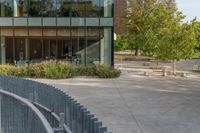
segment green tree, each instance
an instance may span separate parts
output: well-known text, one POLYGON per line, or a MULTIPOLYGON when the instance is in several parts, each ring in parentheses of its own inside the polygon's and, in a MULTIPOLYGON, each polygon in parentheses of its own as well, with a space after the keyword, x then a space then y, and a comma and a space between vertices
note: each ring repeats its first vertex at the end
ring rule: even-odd
POLYGON ((196 18, 194 21, 195 31, 197 42, 197 47, 196 48, 197 52, 200 52, 200 22, 196 21, 195 22, 196 18))
POLYGON ((128 32, 128 36, 127 37, 129 41, 128 42, 128 48, 131 50, 135 50, 135 55, 138 56, 139 54, 139 49, 141 49, 141 44, 143 40, 141 40, 141 31, 143 31, 144 25, 145 20, 149 13, 154 7, 156 3, 156 0, 128 0, 127 16, 125 17, 125 21, 127 28, 128 32))
MULTIPOLYGON (((176 9, 176 7, 175 0, 134 0, 128 0, 127 16, 126 16, 125 20, 128 31, 128 35, 127 37, 129 41, 128 42, 128 48, 131 50, 135 50, 135 55, 138 56, 139 52, 140 49, 145 48, 142 46, 146 44, 144 37, 145 35, 146 37, 147 33, 152 35, 153 36, 153 34, 151 34, 150 30, 147 31, 148 21, 148 16, 154 12, 157 7, 161 5, 167 10, 173 13, 176 9)), ((153 40, 152 39, 151 44, 153 44, 153 40)), ((159 12, 158 13, 159 15, 159 12)), ((157 22, 158 24, 158 21, 157 22)))
POLYGON ((115 51, 120 51, 128 49, 127 48, 127 44, 126 37, 124 36, 117 36, 116 41, 115 39, 114 45, 115 51))

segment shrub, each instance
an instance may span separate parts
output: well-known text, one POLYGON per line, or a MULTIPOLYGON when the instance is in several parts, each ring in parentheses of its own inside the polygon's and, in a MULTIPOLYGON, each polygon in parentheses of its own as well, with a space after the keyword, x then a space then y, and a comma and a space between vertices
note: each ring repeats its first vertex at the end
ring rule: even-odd
POLYGON ((75 76, 96 76, 96 67, 94 66, 87 67, 81 66, 77 67, 75 67, 75 76))
POLYGON ((43 69, 44 63, 40 63, 38 64, 30 65, 28 68, 29 74, 31 77, 40 78, 44 77, 44 74, 43 69))
POLYGON ((96 75, 100 78, 115 78, 120 76, 121 72, 118 70, 114 69, 110 67, 104 66, 99 66, 101 65, 97 66, 96 67, 96 75))
POLYGON ((70 78, 74 76, 74 72, 72 67, 70 65, 59 63, 52 62, 52 63, 50 62, 45 64, 44 64, 43 68, 44 72, 44 77, 47 78, 59 79, 64 78, 70 78))
POLYGON ((7 76, 12 75, 11 70, 14 69, 14 66, 10 65, 0 65, 0 75, 5 76, 7 76))
POLYGON ((7 76, 29 77, 40 78, 58 79, 71 78, 77 76, 96 76, 100 78, 112 78, 119 77, 120 75, 120 71, 106 66, 90 66, 86 67, 82 66, 74 66, 60 62, 51 61, 49 62, 45 62, 28 66, 24 66, 18 67, 10 65, 0 65, 0 75, 7 76))
POLYGON ((22 66, 20 67, 14 67, 10 69, 10 74, 9 75, 20 77, 30 77, 28 69, 28 67, 22 66))

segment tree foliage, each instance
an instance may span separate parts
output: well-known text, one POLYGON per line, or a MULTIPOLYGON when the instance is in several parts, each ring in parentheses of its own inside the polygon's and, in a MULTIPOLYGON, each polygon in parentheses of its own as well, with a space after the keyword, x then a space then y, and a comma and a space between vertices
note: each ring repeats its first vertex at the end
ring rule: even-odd
POLYGON ((199 53, 200 51, 200 22, 194 21, 193 23, 195 28, 195 32, 197 41, 197 45, 196 49, 197 49, 199 53))
POLYGON ((125 36, 117 36, 116 41, 115 39, 114 45, 115 51, 120 51, 128 49, 127 48, 127 41, 125 36))
POLYGON ((186 23, 182 22, 185 17, 182 13, 177 10, 174 0, 162 0, 158 1, 154 0, 129 0, 130 6, 127 12, 126 22, 128 30, 128 40, 130 40, 128 44, 132 49, 137 48, 141 50, 144 55, 153 56, 158 59, 167 60, 174 60, 187 59, 192 57, 194 53, 194 48, 196 47, 197 39, 196 33, 198 32, 195 27, 197 25, 195 20, 186 23))

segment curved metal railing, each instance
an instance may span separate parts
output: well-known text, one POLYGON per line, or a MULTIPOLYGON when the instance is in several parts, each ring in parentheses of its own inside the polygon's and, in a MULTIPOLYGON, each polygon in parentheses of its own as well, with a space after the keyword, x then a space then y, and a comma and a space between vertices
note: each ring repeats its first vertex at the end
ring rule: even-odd
POLYGON ((30 102, 26 99, 19 96, 10 92, 0 89, 0 94, 8 96, 15 99, 20 102, 24 104, 36 114, 40 120, 44 127, 46 131, 46 133, 54 133, 54 132, 49 123, 43 114, 30 102))
POLYGON ((0 88, 3 90, 0 90, 0 95, 2 95, 2 100, 0 100, 0 107, 3 107, 0 110, 0 132, 5 133, 45 133, 43 132, 52 133, 56 133, 60 132, 65 133, 108 133, 107 128, 103 126, 102 122, 99 122, 97 118, 92 114, 83 106, 66 93, 52 86, 25 79, 14 77, 4 76, 0 76, 0 88), (14 99, 10 98, 14 96, 14 99), (21 102, 21 104, 18 103, 21 102))

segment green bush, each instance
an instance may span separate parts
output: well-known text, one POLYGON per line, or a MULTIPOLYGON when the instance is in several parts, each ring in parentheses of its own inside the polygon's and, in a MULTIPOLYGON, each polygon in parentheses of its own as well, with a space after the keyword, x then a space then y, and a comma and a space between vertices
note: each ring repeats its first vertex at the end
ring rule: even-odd
POLYGON ((59 79, 66 78, 72 78, 74 76, 74 72, 72 67, 69 65, 64 64, 60 63, 50 62, 51 63, 46 63, 43 67, 44 73, 44 77, 47 78, 59 79))
POLYGON ((27 77, 42 78, 57 79, 72 78, 78 76, 95 76, 101 78, 112 78, 119 77, 120 75, 120 71, 106 66, 90 66, 86 67, 82 66, 74 66, 60 62, 51 61, 49 62, 45 62, 28 66, 24 66, 18 67, 10 65, 0 65, 0 75, 7 76, 27 77))
POLYGON ((0 65, 0 75, 5 76, 7 76, 12 75, 11 70, 16 67, 12 66, 13 65, 0 65))
POLYGON ((96 67, 94 66, 87 67, 81 66, 73 68, 75 69, 75 76, 97 76, 95 75, 96 71, 96 67))
POLYGON ((44 63, 41 63, 39 64, 30 65, 28 68, 29 74, 31 77, 39 78, 44 77, 44 73, 43 66, 44 68, 44 63))
POLYGON ((23 66, 19 67, 15 67, 11 68, 10 73, 9 75, 13 76, 22 77, 30 77, 29 72, 27 67, 23 66))
POLYGON ((115 78, 120 76, 121 72, 118 70, 114 69, 110 67, 104 66, 97 66, 96 69, 96 75, 100 78, 115 78))

